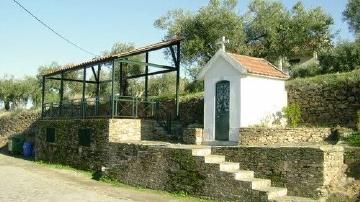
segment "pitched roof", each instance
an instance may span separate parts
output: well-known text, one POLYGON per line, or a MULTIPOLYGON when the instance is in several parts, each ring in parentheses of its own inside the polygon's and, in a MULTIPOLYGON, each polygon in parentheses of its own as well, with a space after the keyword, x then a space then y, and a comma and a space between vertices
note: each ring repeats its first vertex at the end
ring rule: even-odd
POLYGON ((265 59, 236 54, 231 53, 227 53, 227 55, 228 55, 237 62, 250 73, 265 76, 273 77, 277 78, 286 79, 290 77, 285 73, 277 68, 265 59))
POLYGON ((85 66, 90 66, 99 63, 110 61, 117 58, 122 58, 140 54, 145 53, 143 52, 158 50, 165 47, 179 43, 182 39, 180 38, 174 38, 176 39, 172 39, 160 42, 146 46, 132 50, 127 52, 123 52, 121 53, 97 58, 77 64, 73 65, 66 65, 60 69, 55 70, 44 75, 44 76, 48 76, 58 74, 65 71, 77 70, 85 66))

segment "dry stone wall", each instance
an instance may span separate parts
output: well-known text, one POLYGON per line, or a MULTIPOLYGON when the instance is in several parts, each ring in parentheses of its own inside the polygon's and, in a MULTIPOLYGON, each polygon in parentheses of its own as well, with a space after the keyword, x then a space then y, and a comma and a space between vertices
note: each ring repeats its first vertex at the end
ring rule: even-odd
POLYGON ((345 127, 356 127, 359 120, 357 113, 360 108, 360 71, 357 70, 352 72, 347 73, 323 75, 311 78, 297 79, 287 82, 288 100, 289 104, 298 104, 301 109, 301 120, 303 124, 317 126, 335 126, 339 125, 345 127))
POLYGON ((77 168, 88 170, 99 170, 105 163, 107 156, 107 150, 106 148, 109 141, 109 120, 105 119, 94 119, 90 120, 43 120, 39 121, 39 125, 36 137, 35 153, 36 157, 36 160, 40 160, 48 162, 57 163, 73 166, 77 168), (91 129, 91 142, 89 147, 80 145, 78 136, 79 134, 79 129, 86 129, 91 129), (47 128, 55 128, 55 143, 50 143, 46 141, 46 132, 47 128))
POLYGON ((274 186, 287 187, 289 195, 304 196, 304 197, 319 198, 328 194, 327 192, 329 185, 336 185, 338 180, 342 179, 344 176, 343 168, 344 169, 343 159, 334 157, 343 154, 341 147, 332 146, 328 147, 316 147, 312 148, 306 147, 219 147, 213 148, 213 154, 225 155, 227 160, 240 163, 241 170, 242 169, 255 171, 255 177, 271 179, 274 186))
POLYGON ((233 179, 233 175, 223 172, 219 172, 219 166, 216 164, 205 164, 202 157, 194 157, 190 149, 171 148, 167 147, 130 144, 120 144, 111 144, 109 148, 109 153, 114 154, 110 156, 106 175, 113 179, 116 179, 127 184, 172 192, 182 192, 194 195, 203 196, 219 199, 226 201, 267 201, 266 196, 254 190, 249 186, 244 185, 233 179))
POLYGON ((331 136, 332 132, 330 128, 274 128, 252 127, 247 128, 240 128, 239 143, 240 145, 249 146, 263 145, 282 144, 292 144, 308 142, 314 143, 323 142, 331 136))
POLYGON ((346 173, 348 177, 351 177, 357 180, 360 180, 360 148, 358 147, 345 147, 344 161, 347 166, 346 173))
POLYGON ((34 136, 37 121, 40 117, 40 112, 38 111, 24 111, 22 112, 13 112, 0 116, 0 148, 6 144, 8 139, 10 136, 18 133, 22 133, 26 134, 28 138, 33 138, 34 136))

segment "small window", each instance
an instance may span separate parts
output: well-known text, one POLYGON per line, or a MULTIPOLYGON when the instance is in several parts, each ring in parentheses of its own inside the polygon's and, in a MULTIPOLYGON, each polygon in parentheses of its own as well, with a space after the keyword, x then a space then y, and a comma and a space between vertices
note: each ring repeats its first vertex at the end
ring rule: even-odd
POLYGON ((46 141, 50 143, 54 143, 55 141, 55 128, 47 128, 46 131, 46 141))
POLYGON ((91 129, 79 129, 78 133, 79 141, 79 145, 84 146, 90 146, 91 140, 91 131, 92 133, 91 129))

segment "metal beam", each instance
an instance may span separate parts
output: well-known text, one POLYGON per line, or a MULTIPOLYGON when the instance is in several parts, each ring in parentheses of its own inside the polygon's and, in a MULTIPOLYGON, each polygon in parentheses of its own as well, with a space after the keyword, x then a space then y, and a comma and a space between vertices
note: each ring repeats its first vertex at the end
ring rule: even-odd
POLYGON ((94 66, 91 67, 95 80, 98 82, 98 77, 96 73, 95 72, 94 66))
MULTIPOLYGON (((148 75, 149 67, 147 64, 145 67, 145 101, 149 100, 148 99, 148 75)), ((149 54, 150 53, 146 52, 145 59, 145 63, 147 63, 148 65, 149 59, 149 54)))
POLYGON ((112 75, 111 90, 111 118, 115 117, 114 116, 114 86, 115 74, 115 70, 114 59, 112 62, 112 75))
POLYGON ((126 77, 127 79, 131 79, 143 77, 147 75, 149 76, 154 75, 167 73, 172 72, 177 70, 163 70, 161 71, 153 72, 146 74, 140 74, 126 77))
POLYGON ((62 70, 56 71, 52 73, 47 74, 44 76, 51 76, 60 74, 62 72, 67 72, 79 70, 83 68, 83 65, 92 66, 92 65, 103 64, 119 58, 124 58, 136 55, 140 55, 147 52, 150 52, 170 47, 177 44, 180 41, 176 40, 178 41, 174 41, 165 45, 153 47, 154 48, 149 48, 142 50, 137 50, 134 52, 132 52, 125 54, 117 56, 117 55, 96 60, 92 61, 86 62, 86 64, 80 64, 79 66, 75 66, 71 68, 62 70))
POLYGON ((177 58, 175 54, 175 52, 173 46, 170 46, 169 49, 170 49, 174 64, 176 65, 177 63, 177 58))
POLYGON ((123 64, 124 63, 120 62, 119 79, 119 95, 122 96, 123 96, 123 64))
POLYGON ((98 65, 97 73, 97 77, 96 90, 96 96, 99 97, 100 91, 100 79, 101 65, 98 65))
MULTIPOLYGON (((160 68, 167 69, 171 69, 175 70, 177 68, 175 67, 165 65, 161 65, 152 63, 145 62, 135 61, 123 59, 119 59, 118 61, 125 63, 131 64, 135 64, 149 66, 160 68)), ((146 54, 148 54, 147 52, 146 54)))
POLYGON ((42 78, 42 105, 41 103, 42 108, 42 112, 41 115, 43 119, 44 117, 44 108, 45 94, 45 86, 46 86, 45 84, 46 80, 44 75, 42 78))
POLYGON ((179 119, 179 92, 180 76, 180 56, 181 58, 180 53, 180 42, 175 46, 177 46, 176 51, 177 51, 176 62, 176 118, 179 119))
MULTIPOLYGON (((68 79, 64 78, 63 81, 79 82, 81 82, 81 83, 85 81, 82 80, 72 79, 68 79)), ((58 78, 50 77, 45 79, 54 80, 60 80, 61 82, 61 78, 58 78)), ((98 82, 94 81, 86 81, 84 82, 86 83, 90 83, 95 84, 98 82)))
POLYGON ((59 109, 59 113, 61 117, 62 114, 63 101, 64 91, 64 79, 63 81, 64 77, 64 73, 61 73, 60 86, 60 96, 59 109))

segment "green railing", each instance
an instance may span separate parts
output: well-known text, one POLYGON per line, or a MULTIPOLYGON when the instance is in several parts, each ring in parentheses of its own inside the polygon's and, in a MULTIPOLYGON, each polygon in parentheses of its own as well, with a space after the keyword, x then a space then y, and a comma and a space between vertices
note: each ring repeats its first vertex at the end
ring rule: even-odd
POLYGON ((151 118, 155 117, 156 111, 156 102, 151 101, 147 101, 143 99, 135 97, 123 96, 117 96, 112 99, 94 98, 84 99, 86 100, 77 99, 66 101, 60 104, 58 103, 45 103, 43 106, 43 112, 42 117, 46 119, 57 118, 84 118, 99 117, 103 117, 134 118, 151 118))

